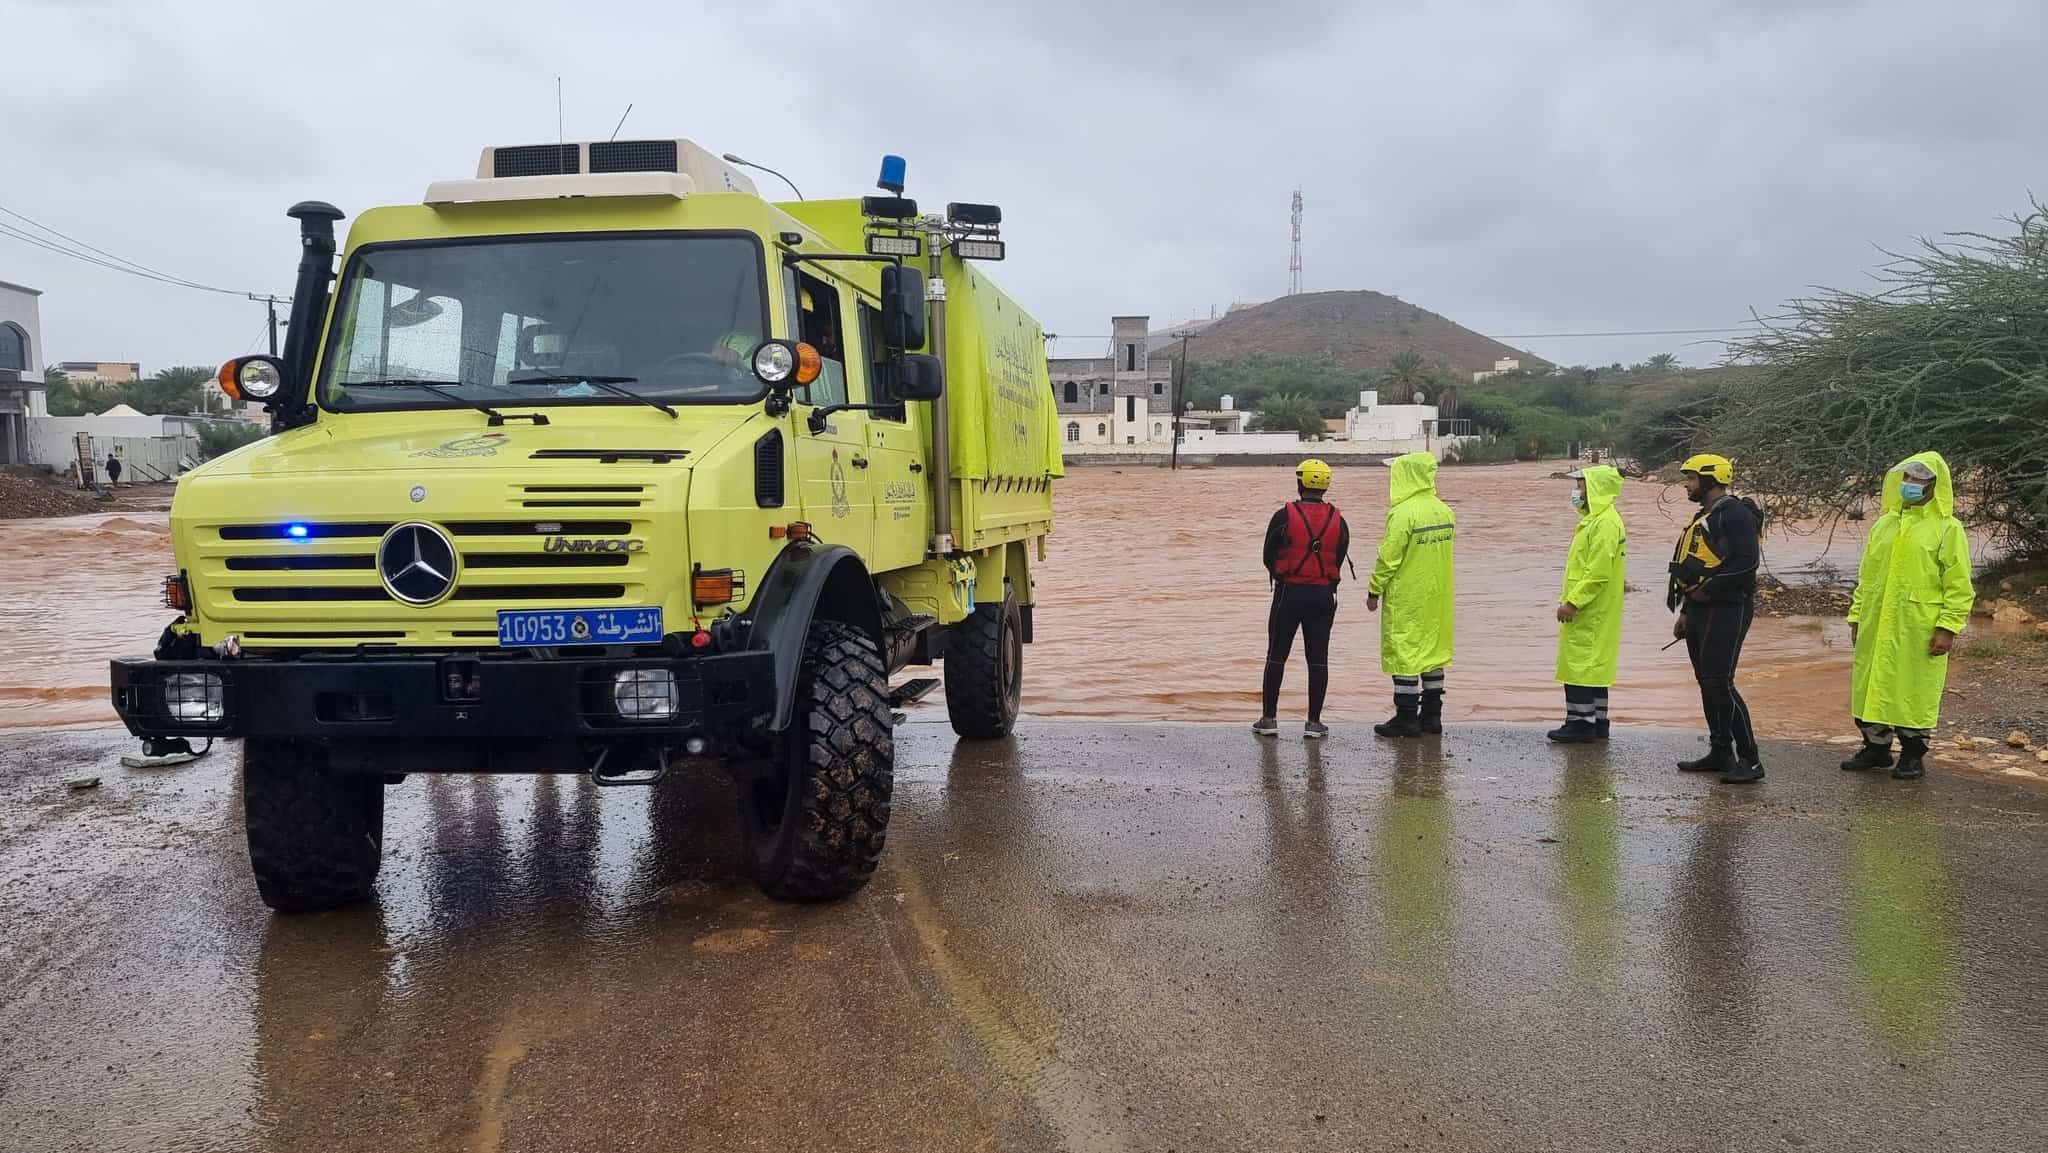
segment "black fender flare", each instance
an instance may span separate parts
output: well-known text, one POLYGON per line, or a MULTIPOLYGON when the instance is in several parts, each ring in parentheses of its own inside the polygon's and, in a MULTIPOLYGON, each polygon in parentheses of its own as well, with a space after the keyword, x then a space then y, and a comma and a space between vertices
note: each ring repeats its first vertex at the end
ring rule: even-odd
POLYGON ((881 615, 872 578, 857 552, 843 545, 813 546, 792 543, 772 564, 752 604, 747 649, 772 653, 775 662, 776 702, 770 729, 777 733, 786 732, 792 723, 805 640, 812 619, 820 617, 849 624, 866 632, 885 653, 881 615))

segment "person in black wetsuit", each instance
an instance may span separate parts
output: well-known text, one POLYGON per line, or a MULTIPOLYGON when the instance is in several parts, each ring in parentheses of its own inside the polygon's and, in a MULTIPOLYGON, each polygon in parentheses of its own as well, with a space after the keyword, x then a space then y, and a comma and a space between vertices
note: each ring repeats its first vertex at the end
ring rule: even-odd
POLYGON ((1673 636, 1684 639, 1700 691, 1710 738, 1708 755, 1677 764, 1682 772, 1718 772, 1724 784, 1760 781, 1764 775, 1748 709, 1734 682, 1743 642, 1754 616, 1756 576, 1760 563, 1761 512, 1752 500, 1731 495, 1732 463, 1723 457, 1703 453, 1690 458, 1680 467, 1688 497, 1702 506, 1678 541, 1671 563, 1667 605, 1679 612, 1673 636))
POLYGON ((1329 730, 1320 720, 1329 682, 1328 649, 1336 608, 1335 592, 1348 554, 1349 530, 1340 512, 1325 499, 1333 475, 1328 463, 1311 458, 1297 468, 1298 499, 1282 507, 1270 520, 1265 536, 1263 558, 1275 591, 1269 616, 1267 657, 1264 672, 1261 715, 1252 730, 1260 736, 1278 735, 1277 702, 1296 631, 1301 632, 1309 677, 1309 716, 1304 728, 1304 740, 1327 738, 1329 730))

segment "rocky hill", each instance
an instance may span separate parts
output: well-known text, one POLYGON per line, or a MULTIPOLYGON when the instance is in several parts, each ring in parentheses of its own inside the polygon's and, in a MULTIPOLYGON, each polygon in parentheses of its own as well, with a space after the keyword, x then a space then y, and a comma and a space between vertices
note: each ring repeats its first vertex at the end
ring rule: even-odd
POLYGON ((1354 369, 1385 369, 1393 355, 1408 349, 1468 380, 1472 372, 1490 370, 1499 357, 1519 358, 1524 369, 1547 368, 1550 363, 1457 324, 1429 310, 1374 291, 1304 293, 1235 309, 1215 321, 1201 324, 1190 354, 1195 362, 1237 360, 1256 353, 1330 360, 1354 369))

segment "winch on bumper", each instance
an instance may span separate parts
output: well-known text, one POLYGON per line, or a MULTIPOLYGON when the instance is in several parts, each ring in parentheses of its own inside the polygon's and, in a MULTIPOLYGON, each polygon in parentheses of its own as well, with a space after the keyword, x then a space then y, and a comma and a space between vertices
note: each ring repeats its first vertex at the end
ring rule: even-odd
POLYGON ((320 742, 335 751, 334 767, 392 773, 447 771, 582 771, 601 753, 674 748, 697 754, 729 750, 735 740, 767 729, 775 709, 775 660, 763 650, 716 655, 542 659, 486 654, 301 656, 288 659, 182 660, 121 659, 111 662, 112 702, 130 732, 139 737, 239 737, 320 742))

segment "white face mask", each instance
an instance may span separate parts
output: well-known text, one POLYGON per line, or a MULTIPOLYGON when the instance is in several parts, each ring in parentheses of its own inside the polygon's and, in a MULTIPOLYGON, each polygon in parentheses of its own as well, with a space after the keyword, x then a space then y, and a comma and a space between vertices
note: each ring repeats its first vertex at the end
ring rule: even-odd
POLYGON ((1574 489, 1571 495, 1571 500, 1573 505, 1576 509, 1583 510, 1587 507, 1586 495, 1581 491, 1574 489))

